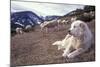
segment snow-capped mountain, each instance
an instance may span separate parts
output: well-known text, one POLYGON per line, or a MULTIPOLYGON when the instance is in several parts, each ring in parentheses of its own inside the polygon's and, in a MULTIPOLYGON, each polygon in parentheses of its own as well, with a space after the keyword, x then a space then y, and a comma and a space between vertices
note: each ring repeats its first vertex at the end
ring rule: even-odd
POLYGON ((24 28, 28 25, 34 26, 38 24, 38 22, 41 22, 41 24, 44 20, 38 16, 38 15, 31 11, 20 11, 22 12, 17 12, 11 13, 11 28, 16 29, 18 27, 24 28))

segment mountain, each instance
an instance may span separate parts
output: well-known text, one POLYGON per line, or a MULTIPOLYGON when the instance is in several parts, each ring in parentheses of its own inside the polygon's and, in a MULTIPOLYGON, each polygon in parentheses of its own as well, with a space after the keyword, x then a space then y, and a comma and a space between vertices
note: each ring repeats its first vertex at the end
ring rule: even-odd
POLYGON ((44 19, 46 21, 54 20, 60 18, 62 16, 58 16, 54 15, 55 16, 45 16, 44 19))
POLYGON ((85 12, 84 11, 83 9, 77 9, 75 10, 74 10, 70 12, 63 16, 70 16, 79 15, 85 12))
POLYGON ((81 20, 85 22, 89 22, 94 19, 95 19, 95 7, 93 6, 85 6, 85 9, 76 9, 66 14, 59 19, 65 20, 63 19, 68 20, 71 22, 71 18, 74 18, 75 16, 76 20, 81 20))
POLYGON ((22 12, 17 12, 11 13, 11 28, 15 29, 17 27, 25 28, 26 25, 29 25, 34 26, 38 24, 38 22, 41 22, 41 24, 44 20, 38 16, 38 15, 31 11, 20 11, 22 12))

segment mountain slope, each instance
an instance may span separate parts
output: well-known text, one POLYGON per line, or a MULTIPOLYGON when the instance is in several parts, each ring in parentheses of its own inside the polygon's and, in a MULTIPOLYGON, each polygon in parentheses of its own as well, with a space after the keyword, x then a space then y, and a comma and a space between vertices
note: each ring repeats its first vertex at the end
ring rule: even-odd
POLYGON ((23 11, 19 12, 11 13, 11 28, 15 28, 14 29, 17 27, 22 27, 23 28, 27 25, 35 26, 35 25, 39 23, 37 22, 39 22, 43 23, 41 22, 45 21, 36 14, 31 11, 23 11), (19 25, 21 24, 25 26, 23 26, 19 25), (17 21, 17 25, 16 23, 17 21), (19 24, 18 25, 18 23, 19 23, 19 24))

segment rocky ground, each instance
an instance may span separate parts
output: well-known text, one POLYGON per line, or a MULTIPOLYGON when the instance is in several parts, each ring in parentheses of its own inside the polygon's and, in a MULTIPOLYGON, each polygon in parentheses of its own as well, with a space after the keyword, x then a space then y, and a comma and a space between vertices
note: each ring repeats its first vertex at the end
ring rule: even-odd
POLYGON ((66 59, 62 57, 62 55, 63 51, 61 50, 58 51, 57 48, 57 46, 54 46, 51 44, 58 40, 62 40, 66 35, 69 27, 70 27, 70 24, 65 25, 64 28, 62 25, 59 31, 55 30, 51 29, 53 30, 51 30, 47 33, 41 33, 40 28, 38 25, 34 31, 31 31, 27 33, 21 34, 22 35, 16 34, 16 35, 11 37, 11 65, 14 66, 19 65, 17 66, 22 65, 32 65, 47 64, 54 64, 65 63, 78 62, 82 62, 95 61, 95 40, 94 42, 95 38, 95 22, 93 19, 91 22, 87 22, 87 23, 93 34, 93 42, 91 48, 86 52, 73 59, 66 59))

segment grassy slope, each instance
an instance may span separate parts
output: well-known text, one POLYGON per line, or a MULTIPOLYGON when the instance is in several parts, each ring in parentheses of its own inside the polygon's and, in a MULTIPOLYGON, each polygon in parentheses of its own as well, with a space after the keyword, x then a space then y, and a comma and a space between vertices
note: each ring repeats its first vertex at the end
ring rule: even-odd
MULTIPOLYGON (((63 27, 61 27, 60 31, 50 30, 50 32, 45 34, 44 36, 43 33, 40 32, 40 28, 38 27, 34 30, 36 31, 30 31, 32 32, 25 33, 21 35, 16 35, 12 37, 11 38, 11 64, 14 65, 25 65, 36 64, 34 65, 39 64, 44 64, 59 63, 77 62, 80 61, 80 62, 83 61, 81 62, 86 61, 94 61, 95 59, 95 47, 94 45, 96 44, 92 43, 92 47, 86 52, 77 57, 78 58, 72 59, 67 59, 66 61, 66 59, 62 57, 62 53, 63 53, 60 49, 60 51, 57 50, 57 46, 54 46, 51 44, 58 40, 61 40, 66 36, 68 28, 70 27, 70 23, 69 25, 67 25, 63 27)), ((96 22, 92 21, 88 23, 87 23, 90 28, 92 31, 93 35, 94 35, 96 34, 94 34, 95 32, 95 23, 96 22)), ((94 41, 95 36, 94 36, 93 40, 94 41)))

